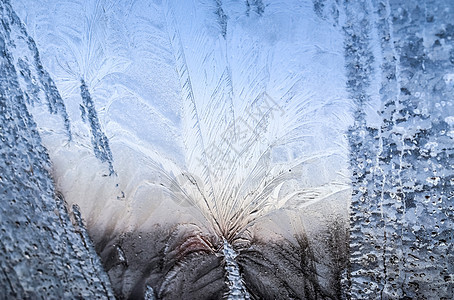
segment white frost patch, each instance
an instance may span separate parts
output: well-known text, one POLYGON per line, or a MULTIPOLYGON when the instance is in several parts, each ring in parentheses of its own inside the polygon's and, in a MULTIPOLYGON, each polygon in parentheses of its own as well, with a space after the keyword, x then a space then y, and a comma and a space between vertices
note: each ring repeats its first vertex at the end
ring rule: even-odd
POLYGON ((443 120, 447 123, 448 123, 449 126, 454 126, 454 116, 449 116, 447 117, 443 120))
POLYGON ((450 131, 446 134, 453 139, 454 139, 454 130, 450 131))
POLYGON ((428 183, 433 185, 434 186, 438 185, 439 181, 440 181, 440 177, 436 176, 432 177, 430 177, 426 178, 426 180, 428 183))
POLYGON ((454 73, 448 73, 450 74, 445 74, 443 77, 444 80, 447 85, 454 85, 454 73))

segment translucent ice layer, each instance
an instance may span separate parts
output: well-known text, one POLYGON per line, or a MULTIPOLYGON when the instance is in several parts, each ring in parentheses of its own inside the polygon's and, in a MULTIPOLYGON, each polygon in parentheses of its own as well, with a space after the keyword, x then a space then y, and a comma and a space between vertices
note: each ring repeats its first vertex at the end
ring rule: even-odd
MULTIPOLYGON (((49 186, 59 192, 68 207, 78 206, 118 297, 157 299, 204 298, 384 298, 452 297, 453 293, 453 175, 454 7, 452 1, 342 1, 334 0, 292 1, 175 0, 159 1, 131 0, 123 1, 91 0, 40 1, 12 0, 12 5, 24 24, 10 10, 3 14, 4 65, 13 70, 3 75, 2 93, 23 95, 13 114, 26 114, 29 121, 18 136, 34 135, 46 147, 51 165, 46 158, 49 186)), ((10 115, 4 114, 4 128, 10 115)))

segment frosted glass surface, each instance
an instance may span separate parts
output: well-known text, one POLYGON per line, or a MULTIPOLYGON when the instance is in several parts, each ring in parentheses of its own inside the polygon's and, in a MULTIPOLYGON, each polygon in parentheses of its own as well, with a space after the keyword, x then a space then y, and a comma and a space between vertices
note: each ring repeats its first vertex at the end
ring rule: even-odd
MULTIPOLYGON (((4 191, 14 186, 16 194, 3 197, 1 221, 23 217, 19 210, 9 215, 8 200, 28 199, 21 183, 28 187, 37 175, 44 183, 32 187, 37 204, 59 208, 65 216, 60 225, 81 232, 73 242, 85 244, 96 274, 86 280, 104 283, 90 288, 101 297, 164 299, 358 299, 451 298, 454 294, 453 246, 454 32, 454 4, 450 1, 350 1, 328 0, 299 1, 233 0, 129 0, 123 1, 101 0, 12 0, 1 3, 3 24, 0 28, 1 71, 2 129, 16 124, 15 131, 0 130, 2 154, 0 182, 4 191), (37 152, 39 157, 30 156, 27 151, 37 152), (11 145, 11 137, 21 140, 11 145)), ((19 268, 15 260, 3 255, 1 269, 19 268)), ((11 234, 13 227, 5 224, 3 234, 11 234)), ((10 243, 20 243, 20 238, 0 245, 6 249, 10 243)), ((58 295, 71 295, 64 289, 54 292, 58 295)), ((63 258, 71 264, 82 258, 63 258)), ((13 254, 24 255, 22 250, 12 249, 13 254)), ((1 283, 10 277, 0 275, 1 283)), ((13 286, 6 292, 20 291, 13 286)), ((73 241, 69 233, 60 234, 73 241)))

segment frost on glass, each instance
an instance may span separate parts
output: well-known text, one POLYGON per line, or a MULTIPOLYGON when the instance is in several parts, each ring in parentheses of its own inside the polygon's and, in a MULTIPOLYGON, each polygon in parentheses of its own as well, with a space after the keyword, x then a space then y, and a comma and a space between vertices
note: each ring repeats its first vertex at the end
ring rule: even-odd
MULTIPOLYGON (((90 237, 109 277, 95 282, 111 283, 117 298, 158 299, 257 299, 428 298, 435 296, 448 299, 453 295, 452 244, 452 159, 453 119, 452 95, 454 82, 453 9, 451 1, 341 1, 335 0, 291 1, 205 1, 11 0, 13 6, 25 26, 14 16, 19 35, 12 37, 9 47, 24 105, 36 124, 24 126, 22 135, 33 133, 46 148, 50 187, 58 192, 56 204, 73 212, 75 228, 88 228, 80 233, 85 242, 90 237)), ((99 259, 88 241, 89 258, 99 259)), ((10 82, 1 90, 10 93, 16 86, 10 82)), ((0 34, 10 34, 7 26, 0 34)))
POLYGON ((51 166, 47 152, 43 146, 35 121, 26 106, 42 106, 48 113, 57 115, 66 139, 71 138, 68 119, 63 101, 48 73, 44 70, 34 41, 28 36, 24 27, 8 3, 2 2, 0 6, 1 25, 0 30, 0 191, 1 198, 0 219, 0 299, 33 299, 56 298, 103 298, 114 297, 106 274, 83 224, 80 215, 76 209, 68 211, 60 194, 56 193, 50 174, 51 166), (72 224, 70 217, 75 220, 72 224))
POLYGON ((453 98, 454 85, 451 79, 454 70, 453 49, 453 25, 454 7, 452 1, 425 1, 421 3, 392 1, 386 2, 373 1, 346 9, 352 21, 346 24, 346 58, 349 75, 348 89, 356 104, 355 124, 349 131, 351 154, 353 195, 351 203, 350 256, 351 296, 355 298, 369 298, 398 299, 407 298, 430 299, 450 299, 454 296, 453 267, 453 137, 453 98), (381 106, 378 115, 381 120, 376 124, 366 111, 374 92, 374 84, 378 85, 381 106), (374 12, 373 16, 368 17, 366 11, 374 12))

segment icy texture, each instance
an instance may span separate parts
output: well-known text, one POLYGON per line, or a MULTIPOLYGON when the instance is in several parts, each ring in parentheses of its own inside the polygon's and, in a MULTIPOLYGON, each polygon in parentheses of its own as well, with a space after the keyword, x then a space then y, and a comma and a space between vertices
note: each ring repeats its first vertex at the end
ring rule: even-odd
POLYGON ((30 108, 53 164, 52 174, 57 186, 70 204, 78 204, 117 292, 121 297, 194 298, 227 296, 245 288, 252 298, 340 298, 351 292, 353 298, 451 297, 452 293, 452 164, 454 59, 452 1, 349 1, 327 0, 299 1, 241 1, 225 0, 195 1, 14 0, 13 4, 37 43, 45 66, 56 83, 36 86, 30 72, 25 60, 17 60, 30 99, 39 92, 66 105, 67 115, 61 105, 55 105, 61 121, 48 118, 48 112, 38 105, 30 108), (354 190, 351 205, 350 267, 347 271, 346 218, 350 187, 354 190), (236 257, 223 252, 225 239, 236 257), (57 99, 55 86, 63 97, 57 99))
POLYGON ((225 265, 226 270, 228 283, 229 287, 229 291, 227 299, 231 300, 242 299, 250 299, 249 294, 245 288, 243 280, 241 276, 239 267, 236 261, 237 254, 230 244, 225 240, 223 242, 223 253, 225 261, 226 267, 225 265))
POLYGON ((100 127, 98 118, 96 110, 94 106, 93 100, 83 79, 81 81, 81 96, 84 102, 80 106, 82 114, 82 118, 87 121, 90 125, 91 132, 92 136, 92 145, 94 150, 95 156, 103 162, 107 162, 109 166, 110 175, 114 174, 114 171, 112 163, 113 159, 108 140, 104 133, 102 131, 100 127))
POLYGON ((42 1, 38 4, 17 0, 15 5, 38 41, 46 62, 67 104, 76 134, 73 142, 64 150, 49 136, 45 141, 55 165, 55 175, 58 185, 70 203, 77 202, 92 227, 103 229, 141 226, 155 218, 154 211, 170 205, 168 197, 172 197, 178 205, 196 206, 209 230, 232 239, 254 221, 285 206, 297 208, 314 203, 331 194, 348 189, 346 142, 342 134, 351 121, 343 85, 342 31, 328 24, 320 23, 317 30, 310 32, 305 27, 314 27, 309 18, 316 17, 309 2, 302 6, 296 1, 285 6, 260 2, 215 1, 204 3, 185 1, 127 1, 114 4, 109 1, 42 1), (84 151, 91 143, 97 157, 112 164, 118 178, 103 178, 84 151), (111 224, 110 217, 103 209, 111 211, 117 224, 111 224), (318 177, 308 176, 315 169, 321 170, 318 177), (71 185, 77 180, 93 184, 71 185), (122 214, 126 208, 132 215, 122 214), (138 211, 145 211, 149 214, 142 216, 138 211), (87 131, 93 136, 87 140, 87 131), (160 195, 151 199, 151 193, 160 195))
MULTIPOLYGON (((310 2, 291 1, 285 5, 260 1, 123 1, 114 3, 110 1, 17 1, 15 7, 38 43, 44 61, 65 101, 72 124, 73 140, 65 145, 46 122, 37 122, 53 164, 53 174, 58 188, 69 203, 79 205, 118 294, 125 297, 146 293, 148 284, 159 297, 198 296, 203 292, 187 288, 179 281, 211 272, 227 276, 218 255, 222 256, 222 242, 224 238, 237 250, 242 240, 251 240, 260 233, 256 225, 265 222, 267 228, 273 228, 273 223, 288 224, 289 228, 277 226, 274 237, 291 249, 299 248, 291 220, 299 221, 306 208, 330 200, 329 210, 345 210, 349 196, 347 140, 343 134, 352 121, 344 84, 343 34, 340 27, 318 20, 310 2), (138 237, 144 232, 155 232, 156 223, 172 229, 175 224, 197 224, 176 240, 183 245, 172 245, 173 233, 156 236, 170 251, 139 249, 138 237), (161 266, 134 254, 148 250, 167 262, 161 266), (199 261, 198 274, 187 273, 199 261)), ((308 282, 298 283, 297 278, 303 276, 304 268, 294 268, 295 274, 286 278, 263 278, 283 285, 275 291, 276 296, 301 296, 315 293, 308 282), (303 285, 308 291, 297 291, 303 285)), ((226 293, 227 277, 197 281, 214 296, 226 293)), ((326 283, 332 279, 326 267, 323 272, 326 283)), ((290 265, 295 259, 291 257, 278 265, 290 265)), ((250 255, 243 265, 252 268, 250 255)), ((274 250, 269 259, 281 259, 274 250)), ((266 295, 259 289, 255 289, 256 297, 266 295)), ((269 267, 261 266, 253 272, 269 267)))
POLYGON ((62 127, 66 129, 66 136, 70 138, 69 124, 63 102, 51 79, 41 65, 39 54, 33 41, 28 35, 7 1, 0 2, 1 21, 0 34, 0 190, 1 197, 0 216, 1 239, 0 244, 0 299, 27 299, 96 298, 107 299, 113 297, 107 275, 102 266, 82 223, 80 214, 75 209, 74 216, 77 221, 75 225, 72 224, 63 199, 55 194, 53 183, 49 173, 50 165, 48 154, 43 146, 34 121, 26 106, 46 103, 51 113, 57 113, 63 118, 62 127))
POLYGON ((453 49, 453 34, 454 6, 452 1, 422 1, 418 3, 411 1, 374 1, 346 5, 347 18, 351 21, 345 24, 347 69, 349 73, 348 89, 356 104, 355 124, 350 131, 351 159, 353 174, 353 196, 351 206, 351 294, 353 298, 412 299, 451 299, 454 294, 453 269, 454 210, 453 205, 453 125, 450 121, 454 113, 453 93, 454 85, 450 79, 454 70, 453 49), (370 119, 377 119, 366 110, 374 95, 380 95, 381 106, 378 116, 382 121, 378 124, 370 119), (374 86, 374 81, 379 82, 379 91, 374 86))
POLYGON ((144 297, 144 300, 154 300, 157 298, 154 295, 153 287, 152 289, 149 285, 148 287, 147 285, 144 297))
POLYGON ((18 72, 18 83, 24 91, 24 97, 27 104, 31 105, 46 104, 49 113, 59 115, 65 124, 63 126, 66 131, 67 138, 70 140, 71 136, 70 124, 64 103, 53 81, 50 77, 47 71, 43 68, 35 42, 26 32, 25 28, 15 13, 11 9, 9 2, 5 2, 2 6, 2 20, 3 18, 2 31, 3 37, 2 48, 8 47, 9 51, 11 51, 15 54, 10 58, 13 65, 18 72))

